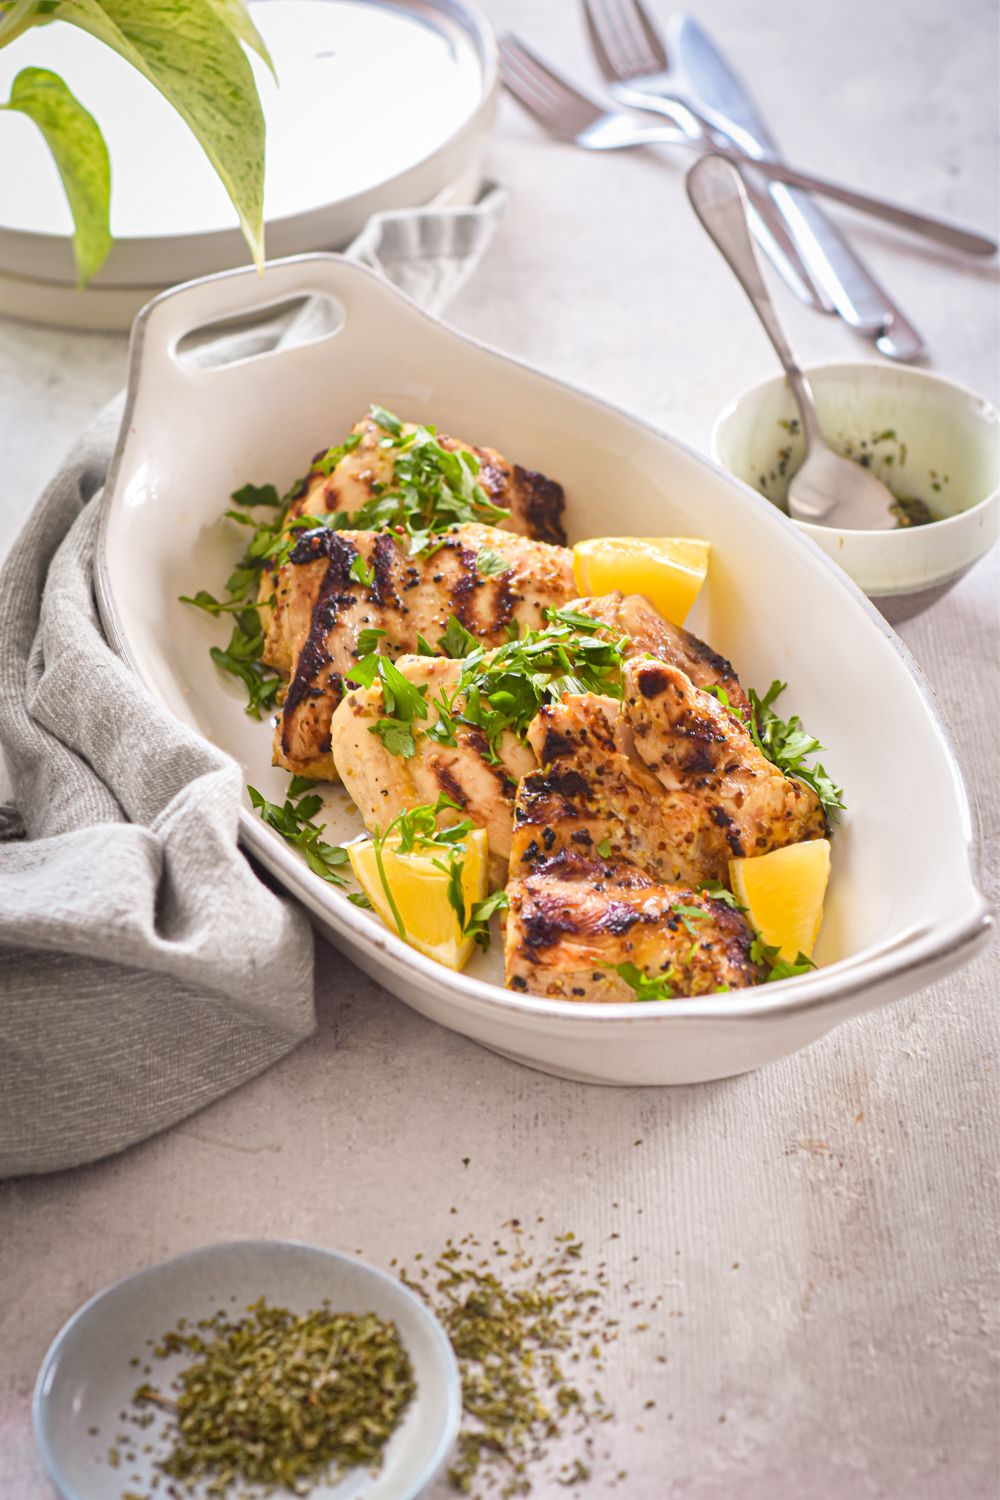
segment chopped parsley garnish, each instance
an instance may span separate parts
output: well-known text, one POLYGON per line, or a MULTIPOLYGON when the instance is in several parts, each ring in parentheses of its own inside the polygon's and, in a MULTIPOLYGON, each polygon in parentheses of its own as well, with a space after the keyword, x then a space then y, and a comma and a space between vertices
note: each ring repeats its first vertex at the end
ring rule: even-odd
MULTIPOLYGON (((438 720, 423 732, 440 744, 455 745, 456 725, 477 728, 486 739, 488 760, 499 763, 498 742, 507 730, 522 738, 542 707, 567 693, 599 693, 619 700, 623 697, 622 666, 626 638, 611 635, 603 622, 570 610, 549 610, 547 626, 495 649, 482 646, 453 616, 438 645, 463 663, 460 679, 450 691, 443 687, 432 704, 438 720)), ((373 653, 351 670, 351 681, 365 687, 380 679, 385 716, 368 731, 379 736, 390 752, 409 758, 415 753, 413 720, 427 718, 426 685, 415 687, 385 658, 373 653), (400 721, 410 729, 410 735, 392 734, 382 726, 390 720, 400 721)))
POLYGON ((494 763, 500 759, 496 750, 501 736, 509 730, 521 738, 544 705, 558 701, 564 692, 576 694, 599 693, 619 700, 623 697, 622 668, 625 637, 610 637, 603 623, 571 611, 549 610, 547 626, 490 651, 481 646, 464 659, 461 677, 451 700, 455 721, 478 728, 486 738, 489 757, 494 763))
POLYGON ((366 562, 360 552, 353 560, 350 566, 349 573, 350 577, 366 589, 370 589, 374 581, 375 573, 374 567, 366 562))
POLYGON ((269 802, 254 786, 247 787, 251 802, 264 822, 294 846, 302 850, 309 868, 329 883, 340 886, 346 883, 338 872, 349 860, 344 847, 329 844, 321 838, 325 825, 315 823, 315 815, 323 805, 321 797, 310 793, 309 789, 313 784, 305 778, 293 777, 289 787, 289 795, 283 805, 269 802))
POLYGON ((438 639, 438 653, 452 659, 463 659, 479 648, 479 640, 452 614, 444 632, 438 639))
POLYGON ((731 702, 725 689, 716 683, 701 690, 712 696, 748 730, 755 744, 767 760, 787 775, 794 777, 811 787, 819 799, 830 822, 834 822, 838 811, 843 810, 842 789, 836 786, 821 764, 813 766, 806 763, 806 758, 824 749, 819 741, 805 731, 798 715, 784 722, 773 710, 772 705, 788 685, 776 679, 762 698, 751 688, 748 695, 751 707, 749 719, 745 718, 731 702))
POLYGON ((228 509, 225 516, 250 529, 253 533, 241 560, 226 581, 226 598, 219 600, 204 588, 192 596, 180 596, 180 601, 190 604, 217 618, 226 613, 233 616, 233 632, 226 648, 210 647, 211 660, 222 670, 242 681, 247 691, 247 714, 258 719, 274 707, 281 680, 278 671, 263 663, 264 633, 256 601, 265 569, 283 562, 295 543, 299 531, 322 523, 311 517, 299 517, 286 527, 285 514, 298 485, 280 499, 274 486, 245 485, 230 497, 243 506, 278 508, 282 513, 277 519, 260 521, 243 509, 228 509))
POLYGON ((672 966, 664 975, 649 976, 635 965, 629 962, 613 966, 615 971, 633 990, 635 1001, 650 1001, 671 1000, 676 996, 670 980, 676 977, 672 966))
POLYGON ((794 961, 779 958, 780 947, 767 945, 758 933, 752 943, 750 953, 751 961, 768 969, 763 983, 775 982, 797 976, 816 969, 817 965, 800 951, 794 961))
POLYGON ((257 486, 248 483, 233 493, 230 498, 239 506, 246 508, 251 508, 259 506, 266 506, 274 508, 285 507, 288 499, 279 496, 276 487, 272 484, 257 486))
POLYGON ((823 749, 819 741, 805 731, 797 715, 784 722, 773 711, 771 706, 788 685, 776 679, 762 699, 751 688, 749 695, 752 712, 749 728, 755 743, 767 759, 788 775, 793 776, 809 785, 817 794, 830 821, 834 821, 837 811, 843 810, 842 789, 837 787, 821 765, 810 766, 804 760, 823 749))
POLYGON ((484 577, 496 576, 511 570, 511 564, 502 555, 491 548, 485 546, 479 549, 476 559, 476 567, 479 574, 484 577))
POLYGON ((610 840, 606 837, 596 844, 596 853, 603 859, 607 859, 611 857, 612 850, 610 840))
POLYGON ((742 912, 746 910, 731 891, 719 881, 715 880, 699 882, 698 888, 702 894, 708 898, 722 903, 734 910, 742 912))
POLYGON ((399 813, 382 831, 377 823, 372 831, 376 865, 381 885, 401 938, 406 939, 407 932, 385 871, 383 853, 390 837, 402 855, 428 852, 440 856, 432 859, 433 865, 447 876, 447 897, 463 937, 471 937, 484 952, 490 944, 489 921, 494 912, 507 908, 507 893, 501 889, 466 910, 463 884, 465 841, 478 825, 466 818, 443 828, 438 823, 439 814, 447 809, 459 810, 459 804, 442 792, 434 804, 423 804, 399 813))
POLYGON ((357 646, 359 657, 365 657, 376 651, 378 640, 386 636, 387 632, 383 629, 374 627, 365 627, 359 632, 357 646))
MULTIPOLYGON (((455 525, 470 522, 496 524, 509 518, 510 511, 493 503, 477 479, 481 466, 475 454, 466 450, 452 450, 442 445, 433 426, 419 426, 407 433, 398 418, 377 405, 369 409, 372 420, 386 435, 378 445, 392 455, 392 477, 388 483, 374 482, 371 497, 356 512, 336 511, 319 522, 334 529, 373 530, 392 528, 408 535, 410 556, 434 550, 439 535, 455 525)), ((338 449, 331 449, 320 465, 329 474, 341 458, 361 441, 359 433, 338 449)), ((503 571, 507 565, 501 561, 492 571, 503 571)))
POLYGON ((708 920, 711 914, 702 908, 679 902, 673 904, 670 909, 673 914, 679 917, 688 934, 696 938, 700 935, 692 925, 692 921, 708 920))
POLYGON ((384 716, 368 731, 381 739, 385 747, 391 753, 409 760, 415 753, 413 720, 428 718, 428 707, 424 700, 426 685, 415 686, 388 657, 374 652, 361 660, 350 672, 350 681, 358 686, 371 687, 376 680, 380 683, 384 716))
POLYGON ((363 433, 351 433, 343 443, 331 447, 318 462, 317 467, 324 476, 329 477, 333 470, 345 456, 356 448, 362 440, 363 433))

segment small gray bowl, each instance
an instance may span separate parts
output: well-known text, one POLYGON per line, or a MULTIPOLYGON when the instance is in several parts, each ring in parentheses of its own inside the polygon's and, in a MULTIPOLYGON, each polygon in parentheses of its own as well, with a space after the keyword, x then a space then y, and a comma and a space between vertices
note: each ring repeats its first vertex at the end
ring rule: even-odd
MULTIPOLYGON (((415 1500, 441 1472, 458 1431, 461 1415, 461 1386, 456 1362, 445 1331, 424 1304, 393 1277, 355 1258, 318 1247, 284 1241, 244 1241, 197 1249, 126 1277, 91 1298, 61 1329, 42 1363, 32 1400, 35 1437, 52 1481, 63 1500, 119 1500, 124 1490, 147 1491, 155 1472, 154 1456, 141 1453, 156 1425, 145 1431, 121 1419, 144 1375, 130 1360, 146 1361, 149 1345, 185 1317, 190 1323, 221 1310, 240 1310, 263 1296, 270 1304, 304 1312, 326 1301, 338 1312, 371 1312, 394 1321, 413 1365, 418 1389, 400 1425, 385 1448, 383 1466, 376 1476, 355 1469, 334 1483, 320 1483, 311 1490, 312 1500, 415 1500), (115 1442, 120 1433, 131 1433, 135 1462, 125 1460, 126 1445, 115 1442), (122 1450, 120 1466, 113 1468, 107 1457, 112 1445, 122 1450)), ((167 1386, 187 1360, 185 1355, 153 1361, 158 1383, 167 1386)))

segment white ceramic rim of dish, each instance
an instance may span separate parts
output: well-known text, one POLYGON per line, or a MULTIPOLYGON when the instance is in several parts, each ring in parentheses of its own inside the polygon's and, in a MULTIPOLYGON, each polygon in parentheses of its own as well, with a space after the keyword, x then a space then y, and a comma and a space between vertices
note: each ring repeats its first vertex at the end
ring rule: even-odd
POLYGON ((400 1494, 399 1500, 416 1500, 441 1472, 457 1435, 462 1409, 460 1376, 453 1348, 438 1318, 408 1287, 385 1271, 356 1256, 298 1240, 247 1239, 219 1242, 185 1251, 123 1276, 94 1293, 60 1328, 46 1351, 34 1385, 31 1410, 34 1439, 50 1478, 63 1500, 74 1500, 78 1492, 64 1474, 51 1444, 46 1427, 47 1405, 46 1385, 50 1371, 72 1331, 94 1306, 126 1285, 158 1274, 166 1268, 231 1249, 254 1250, 273 1250, 276 1246, 305 1251, 360 1268, 370 1277, 392 1288, 414 1311, 439 1349, 448 1372, 446 1395, 447 1405, 446 1424, 432 1456, 416 1483, 400 1494))
MULTIPOLYGON (((874 371, 879 379, 882 375, 899 377, 952 391, 981 406, 984 416, 1000 427, 1000 410, 986 398, 963 383, 942 375, 910 366, 889 368, 874 361, 830 361, 802 368, 810 382, 827 374, 851 371, 874 371)), ((779 373, 748 385, 729 400, 716 417, 711 428, 709 443, 711 460, 729 476, 784 514, 780 507, 742 480, 729 468, 720 455, 720 436, 724 427, 744 402, 755 396, 762 396, 770 389, 787 385, 787 377, 779 373)), ((952 515, 930 522, 921 530, 923 534, 965 524, 968 519, 997 499, 997 485, 980 500, 952 515)), ((884 535, 861 529, 836 527, 837 534, 852 540, 884 535)), ((795 521, 807 536, 824 529, 814 523, 795 521)))
MULTIPOLYGON (((804 1012, 845 1001, 873 989, 893 977, 932 971, 962 952, 964 961, 988 940, 993 923, 980 886, 978 814, 967 794, 948 726, 919 664, 864 593, 816 543, 753 488, 692 447, 637 416, 567 381, 545 374, 545 379, 604 411, 609 411, 682 449, 693 461, 710 467, 742 491, 747 502, 793 528, 800 544, 811 549, 889 642, 913 680, 942 739, 964 807, 966 868, 977 898, 967 915, 939 927, 912 927, 873 947, 796 978, 725 994, 661 1001, 606 1003, 554 1000, 521 993, 441 967, 388 930, 373 930, 370 920, 347 900, 315 888, 322 884, 245 805, 240 811, 240 840, 306 908, 364 948, 374 946, 398 979, 417 969, 429 980, 443 981, 469 1006, 482 1011, 504 1009, 518 1013, 528 1025, 599 1016, 646 1026, 663 1022, 744 1021, 804 1012), (904 962, 893 956, 905 945, 909 953, 904 962)), ((244 268, 210 275, 162 292, 141 310, 132 327, 125 409, 103 496, 95 565, 95 587, 100 614, 110 644, 142 681, 146 681, 129 652, 114 601, 108 562, 109 509, 130 428, 146 327, 153 310, 191 287, 248 275, 244 268)), ((441 322, 367 267, 350 261, 353 273, 371 278, 437 329, 441 322)), ((450 327, 447 334, 515 368, 537 375, 533 366, 450 327)), ((292 265, 329 260, 343 262, 343 256, 318 253, 287 258, 272 265, 292 265)), ((259 311, 288 299, 281 293, 260 304, 259 311)))

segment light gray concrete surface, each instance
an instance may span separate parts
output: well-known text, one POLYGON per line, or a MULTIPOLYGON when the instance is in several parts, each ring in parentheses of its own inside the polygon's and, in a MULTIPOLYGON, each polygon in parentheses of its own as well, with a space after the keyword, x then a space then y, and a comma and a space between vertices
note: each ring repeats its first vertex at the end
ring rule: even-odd
MULTIPOLYGON (((379 1264, 438 1246, 458 1226, 488 1237, 511 1215, 574 1230, 643 1296, 664 1298, 649 1335, 622 1338, 612 1354, 606 1388, 619 1416, 605 1430, 588 1495, 705 1500, 811 1496, 976 1500, 997 1495, 997 964, 994 950, 956 978, 840 1029, 815 1047, 760 1074, 712 1086, 673 1090, 604 1090, 553 1080, 502 1060, 414 1015, 320 943, 320 1034, 272 1072, 169 1134, 94 1168, 0 1188, 0 1498, 42 1500, 48 1492, 29 1434, 29 1391, 48 1341, 79 1303, 111 1279, 176 1251, 221 1238, 280 1234, 363 1252, 379 1264)), ((757 323, 685 205, 679 159, 590 159, 544 140, 513 105, 504 104, 491 166, 512 192, 507 221, 480 274, 450 313, 460 327, 637 411, 703 447, 715 412, 734 391, 774 369, 757 323)), ((997 11, 987 0, 822 6, 704 0, 697 13, 747 73, 796 161, 994 230, 997 222, 997 11)), ((73 435, 124 379, 124 340, 47 331, 0 324, 0 545, 12 537, 73 435)), ((997 556, 982 562, 940 606, 901 630, 942 700, 983 825, 986 895, 997 900, 997 556)), ((935 368, 997 398, 998 329, 996 268, 968 267, 845 215, 855 240, 928 338, 935 368)), ((593 77, 576 5, 491 0, 498 25, 519 30, 584 78, 593 77)), ((804 360, 851 359, 868 352, 845 328, 778 295, 804 360)), ((568 1493, 543 1480, 536 1494, 568 1493)))

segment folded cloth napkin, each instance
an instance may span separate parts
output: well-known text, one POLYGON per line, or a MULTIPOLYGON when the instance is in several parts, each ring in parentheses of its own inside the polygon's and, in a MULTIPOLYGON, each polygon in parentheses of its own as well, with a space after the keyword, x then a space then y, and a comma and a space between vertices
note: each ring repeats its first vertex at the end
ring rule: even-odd
MULTIPOLYGON (((53 1170, 95 1160, 163 1129, 249 1079, 294 1048, 314 1028, 312 936, 305 913, 259 878, 236 845, 242 779, 237 764, 176 721, 149 696, 104 639, 91 586, 100 497, 122 414, 120 396, 88 432, 38 503, 0 575, 0 735, 14 792, 13 804, 0 806, 0 1177, 53 1170)), ((377 215, 349 251, 432 309, 438 309, 476 267, 502 211, 503 193, 491 187, 472 208, 430 209, 377 215)), ((321 310, 307 306, 293 319, 242 332, 198 351, 203 361, 307 337, 321 310)))

